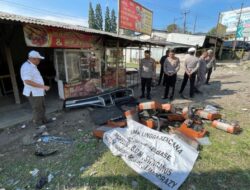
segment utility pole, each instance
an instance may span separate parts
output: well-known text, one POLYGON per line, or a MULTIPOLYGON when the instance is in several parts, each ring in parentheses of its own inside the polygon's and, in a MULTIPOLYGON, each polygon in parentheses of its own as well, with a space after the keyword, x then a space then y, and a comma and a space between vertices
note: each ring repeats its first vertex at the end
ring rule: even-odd
POLYGON ((237 32, 239 25, 240 27, 241 19, 242 11, 244 3, 241 3, 241 7, 238 20, 236 29, 234 42, 233 47, 233 53, 234 55, 237 40, 237 32))
POLYGON ((194 24, 193 33, 194 34, 195 33, 197 20, 197 15, 196 15, 194 24))
POLYGON ((186 10, 183 14, 184 14, 184 17, 183 30, 184 35, 186 32, 186 18, 188 13, 189 13, 191 12, 186 10))
POLYGON ((218 18, 216 27, 216 31, 215 38, 216 38, 214 46, 214 56, 216 57, 217 48, 218 36, 218 29, 221 16, 221 12, 220 11, 218 18))
MULTIPOLYGON (((175 22, 176 20, 175 16, 173 22, 174 28, 175 26, 175 22)), ((174 31, 175 33, 176 29, 175 27, 174 31)))
POLYGON ((176 22, 178 20, 183 18, 181 17, 178 18, 174 17, 173 22, 174 25, 176 25, 175 33, 176 31, 177 27, 178 29, 176 22))

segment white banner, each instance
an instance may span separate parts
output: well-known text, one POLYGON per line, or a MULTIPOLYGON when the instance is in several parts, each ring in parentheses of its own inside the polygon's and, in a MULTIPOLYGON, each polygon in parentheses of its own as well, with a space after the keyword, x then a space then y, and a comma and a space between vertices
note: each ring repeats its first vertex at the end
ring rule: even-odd
POLYGON ((138 173, 162 189, 167 190, 175 190, 182 184, 192 169, 199 152, 192 147, 181 140, 177 136, 164 134, 146 127, 143 125, 132 120, 128 120, 128 128, 117 128, 104 133, 103 141, 115 156, 119 156, 133 169, 138 173))
POLYGON ((237 27, 239 19, 240 12, 242 12, 241 15, 240 20, 240 24, 245 28, 250 28, 250 8, 248 7, 244 8, 243 7, 242 11, 239 9, 231 11, 222 12, 220 15, 220 23, 226 26, 227 27, 226 32, 230 33, 231 32, 235 32, 237 29, 237 27))

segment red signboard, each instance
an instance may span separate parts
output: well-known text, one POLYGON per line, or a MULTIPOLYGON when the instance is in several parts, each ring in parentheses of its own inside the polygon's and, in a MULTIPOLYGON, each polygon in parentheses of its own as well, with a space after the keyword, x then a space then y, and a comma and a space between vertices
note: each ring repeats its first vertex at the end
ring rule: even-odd
POLYGON ((64 48, 82 48, 87 49, 91 48, 97 43, 100 38, 97 36, 86 34, 81 33, 64 29, 53 28, 49 27, 41 26, 37 25, 25 24, 23 27, 24 35, 27 46, 36 47, 43 47, 64 48))
POLYGON ((142 33, 148 34, 150 35, 152 31, 152 12, 144 7, 137 3, 132 0, 120 0, 119 22, 119 27, 121 28, 130 30, 142 33))

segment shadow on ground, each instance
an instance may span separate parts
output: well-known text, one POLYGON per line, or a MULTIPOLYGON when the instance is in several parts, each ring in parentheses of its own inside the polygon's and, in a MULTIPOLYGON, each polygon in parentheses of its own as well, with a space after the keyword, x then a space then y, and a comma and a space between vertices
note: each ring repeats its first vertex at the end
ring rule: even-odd
MULTIPOLYGON (((250 171, 239 170, 235 169, 236 170, 220 171, 214 171, 203 173, 197 173, 191 172, 186 180, 179 189, 182 190, 198 189, 207 190, 215 189, 226 190, 233 190, 237 189, 244 190, 248 190, 250 186, 249 175, 250 175, 250 171)), ((143 177, 139 177, 135 175, 105 175, 103 176, 94 176, 82 177, 77 186, 68 186, 69 189, 81 189, 88 188, 92 190, 99 189, 122 189, 126 190, 127 189, 150 190, 156 190, 160 189, 156 186, 147 182, 143 177)))
MULTIPOLYGON (((178 78, 176 84, 174 99, 172 102, 173 104, 180 104, 187 103, 185 104, 194 103, 211 102, 214 100, 224 98, 222 97, 233 95, 237 93, 237 91, 224 87, 222 87, 222 85, 229 84, 234 84, 236 85, 242 82, 239 81, 225 82, 223 82, 219 80, 212 80, 209 85, 203 85, 200 90, 201 90, 202 94, 196 94, 195 93, 194 98, 189 98, 189 94, 190 86, 189 81, 187 84, 185 88, 183 93, 186 98, 186 99, 181 98, 179 94, 179 92, 182 82, 182 76, 178 76, 178 78)), ((152 96, 152 101, 157 101, 161 103, 171 102, 170 100, 163 100, 162 98, 164 94, 165 90, 165 86, 161 85, 153 87, 151 92, 152 96)), ((136 97, 140 98, 139 97, 141 93, 140 86, 137 87, 139 88, 134 88, 136 97)), ((150 100, 144 99, 139 99, 140 102, 145 102, 150 100)), ((171 88, 170 91, 171 93, 171 88)))

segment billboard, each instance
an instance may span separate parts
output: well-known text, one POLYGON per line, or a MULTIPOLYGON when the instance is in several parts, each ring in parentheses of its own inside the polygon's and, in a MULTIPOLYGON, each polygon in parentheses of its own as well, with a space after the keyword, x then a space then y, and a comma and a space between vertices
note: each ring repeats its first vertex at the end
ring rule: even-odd
POLYGON ((149 10, 137 3, 132 0, 120 0, 119 7, 119 28, 126 29, 146 34, 151 35, 152 29, 152 11, 149 10))
POLYGON ((221 13, 220 18, 220 24, 225 25, 226 27, 226 33, 236 33, 237 30, 237 38, 238 37, 250 37, 250 7, 248 7, 242 9, 241 18, 240 15, 240 9, 231 11, 223 12, 221 13), (239 28, 237 29, 238 21, 239 23, 239 16, 240 18, 239 28))

